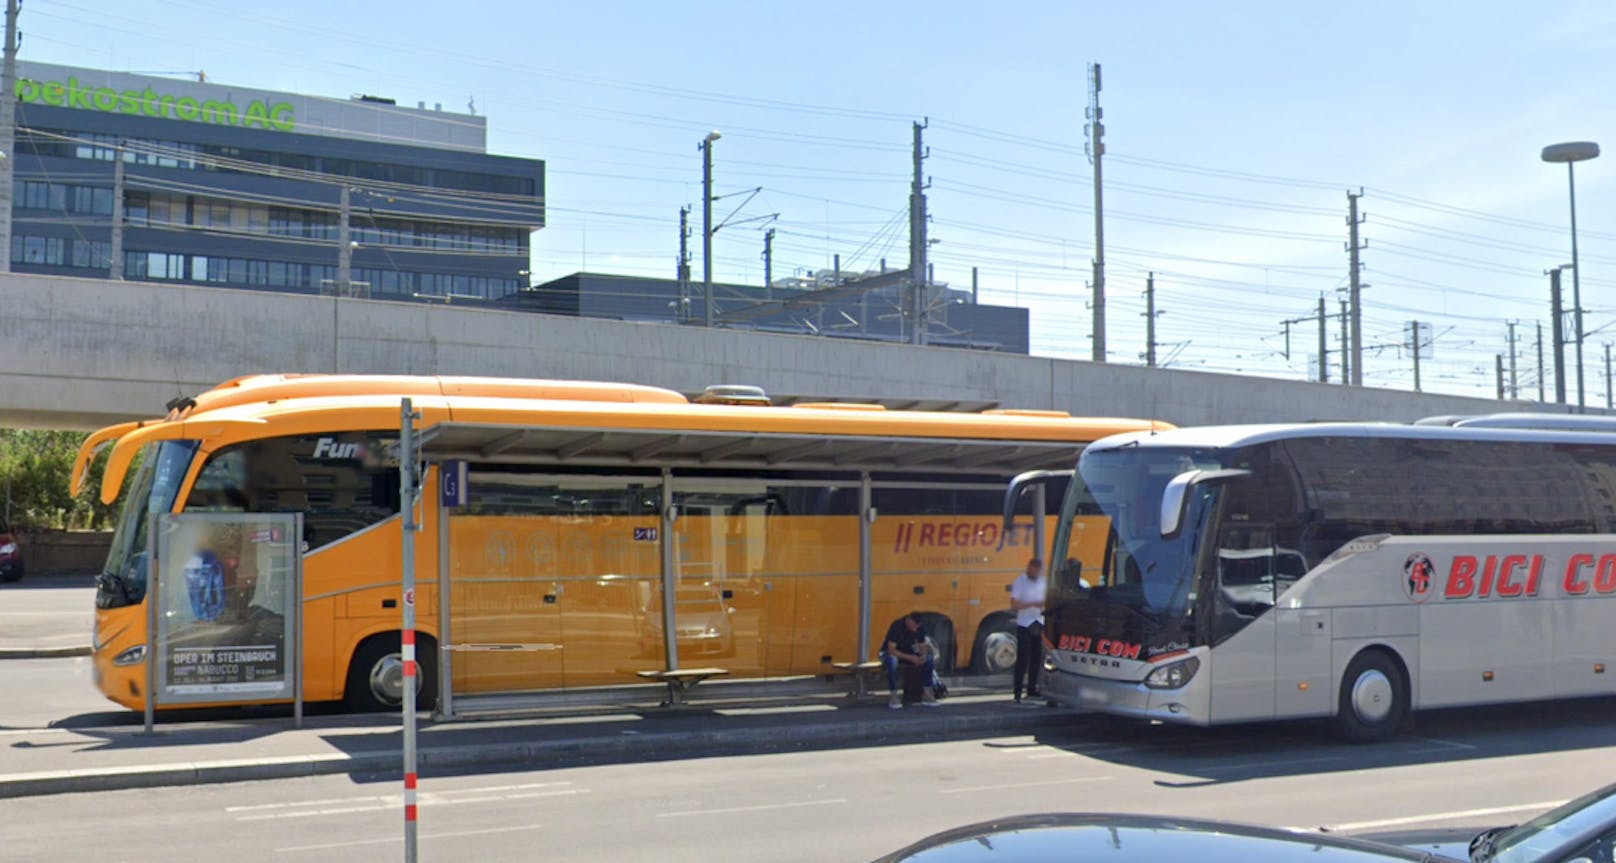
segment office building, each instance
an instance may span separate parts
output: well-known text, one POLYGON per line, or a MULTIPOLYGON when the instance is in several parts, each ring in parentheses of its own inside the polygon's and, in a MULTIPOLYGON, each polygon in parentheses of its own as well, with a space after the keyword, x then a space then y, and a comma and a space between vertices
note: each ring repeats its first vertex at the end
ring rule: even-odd
POLYGON ((11 260, 14 271, 193 283, 225 287, 390 298, 499 298, 527 285, 530 234, 544 225, 544 162, 487 154, 485 117, 371 96, 332 98, 273 92, 195 81, 20 62, 11 260), (123 230, 113 229, 119 187, 123 230))

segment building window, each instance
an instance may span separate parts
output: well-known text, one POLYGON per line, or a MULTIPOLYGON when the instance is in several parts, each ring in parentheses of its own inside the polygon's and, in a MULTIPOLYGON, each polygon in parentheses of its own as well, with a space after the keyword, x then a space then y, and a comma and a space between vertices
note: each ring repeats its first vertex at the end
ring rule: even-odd
POLYGON ((105 270, 110 269, 111 261, 111 247, 109 242, 78 240, 72 240, 72 259, 71 266, 79 268, 101 269, 105 270))
POLYGON ((23 235, 13 235, 11 247, 11 260, 15 263, 19 263, 61 266, 65 264, 65 244, 63 239, 23 235))

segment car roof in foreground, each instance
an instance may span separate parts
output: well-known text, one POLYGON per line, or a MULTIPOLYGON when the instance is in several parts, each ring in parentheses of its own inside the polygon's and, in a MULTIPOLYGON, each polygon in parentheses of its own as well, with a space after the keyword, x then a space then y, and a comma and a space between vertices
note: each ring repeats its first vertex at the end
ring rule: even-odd
POLYGON ((1375 861, 1447 861, 1420 851, 1332 835, 1286 831, 1226 822, 1154 816, 1079 813, 1052 813, 999 819, 948 830, 882 858, 876 863, 993 863, 997 861, 1020 863, 1069 863, 1094 860, 1109 863, 1145 863, 1149 861, 1192 860, 1201 863, 1260 863, 1301 860, 1311 863, 1371 863, 1375 861))

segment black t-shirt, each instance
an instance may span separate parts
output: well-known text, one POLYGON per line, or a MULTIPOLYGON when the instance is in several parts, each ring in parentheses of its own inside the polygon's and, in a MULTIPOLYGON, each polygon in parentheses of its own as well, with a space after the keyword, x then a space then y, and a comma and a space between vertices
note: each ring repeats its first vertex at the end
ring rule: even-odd
POLYGON ((923 626, 911 632, 906 623, 906 618, 900 618, 891 624, 881 646, 883 650, 887 650, 889 645, 895 642, 898 652, 912 655, 918 653, 918 645, 922 644, 927 637, 923 626))

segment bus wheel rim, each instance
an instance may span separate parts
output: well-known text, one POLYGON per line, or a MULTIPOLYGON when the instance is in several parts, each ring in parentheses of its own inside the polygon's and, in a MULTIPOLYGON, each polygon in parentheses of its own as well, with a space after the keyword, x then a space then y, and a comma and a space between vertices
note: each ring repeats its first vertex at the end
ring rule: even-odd
POLYGON ((998 673, 1012 670, 1015 666, 1018 650, 1015 637, 1006 632, 992 632, 987 636, 984 646, 984 654, 988 671, 998 673))
POLYGON ((381 702, 392 705, 401 704, 403 699, 404 666, 401 656, 397 654, 390 654, 379 659, 370 671, 369 683, 372 694, 381 702))
POLYGON ((1373 724, 1384 721, 1391 713, 1395 696, 1393 684, 1381 670, 1371 669, 1360 674, 1354 682, 1351 692, 1351 702, 1354 713, 1363 722, 1373 724))

